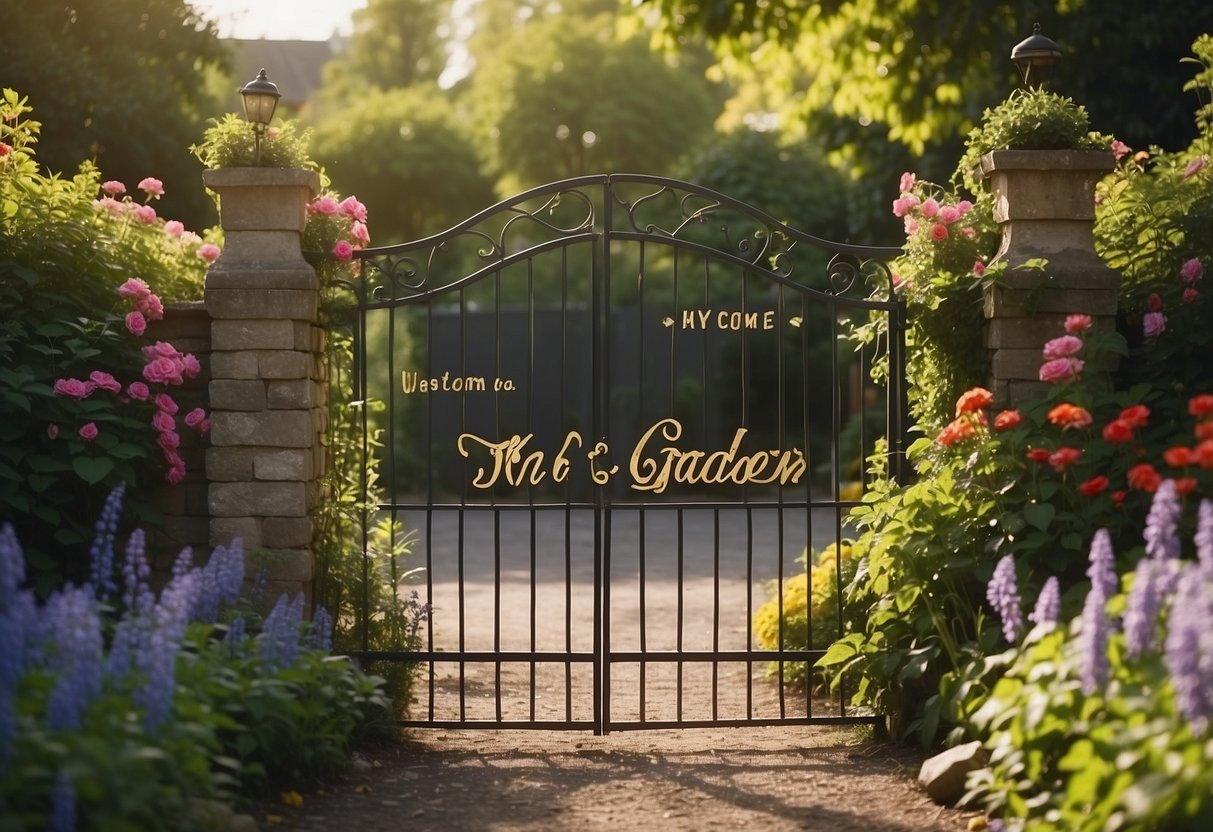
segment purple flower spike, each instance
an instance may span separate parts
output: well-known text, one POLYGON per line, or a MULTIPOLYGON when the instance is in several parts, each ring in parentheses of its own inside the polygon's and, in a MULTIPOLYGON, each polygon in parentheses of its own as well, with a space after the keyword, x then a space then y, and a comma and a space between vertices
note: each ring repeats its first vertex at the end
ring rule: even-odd
POLYGON ((1202 577, 1207 580, 1213 580, 1213 502, 1207 499, 1201 501, 1198 511, 1197 526, 1194 540, 1202 577))
POLYGON ((1043 585, 1033 612, 1029 616, 1029 620, 1038 625, 1045 624, 1056 624, 1060 613, 1060 593, 1058 580, 1056 576, 1050 576, 1043 585))
POLYGON ((1088 593, 1084 607, 1080 628, 1079 641, 1081 656, 1081 666, 1080 675, 1084 694, 1091 695, 1105 686, 1109 675, 1108 642, 1111 625, 1105 609, 1106 599, 1097 583, 1088 593))
POLYGON ((987 599, 1002 622, 1003 633, 1008 642, 1016 643, 1023 629, 1023 620, 1016 580, 1014 558, 1008 554, 998 562, 987 588, 987 599))
POLYGON ((1164 659, 1171 674, 1177 706, 1187 719, 1195 732, 1200 733, 1206 729, 1213 712, 1213 675, 1210 670, 1209 644, 1203 634, 1213 610, 1213 604, 1205 582, 1201 580, 1184 580, 1173 602, 1164 650, 1164 659))
POLYGON ((90 577, 98 599, 104 601, 109 599, 117 590, 113 569, 114 559, 114 543, 121 514, 126 483, 120 483, 107 496, 95 528, 96 532, 90 551, 90 577))
POLYGON ((1182 508, 1173 480, 1167 479, 1160 485, 1154 497, 1147 519, 1144 533, 1145 547, 1148 556, 1157 560, 1176 558, 1181 549, 1178 534, 1178 526, 1182 508))
POLYGON ((1098 590, 1103 597, 1105 601, 1116 593, 1119 584, 1115 568, 1115 558, 1110 536, 1107 529, 1099 529, 1094 535, 1089 553, 1090 565, 1086 573, 1092 583, 1092 588, 1098 590))
POLYGON ((1127 653, 1131 657, 1136 657, 1153 648, 1159 613, 1165 599, 1163 590, 1165 581, 1161 573, 1165 565, 1144 558, 1138 563, 1132 587, 1129 593, 1124 620, 1127 653))

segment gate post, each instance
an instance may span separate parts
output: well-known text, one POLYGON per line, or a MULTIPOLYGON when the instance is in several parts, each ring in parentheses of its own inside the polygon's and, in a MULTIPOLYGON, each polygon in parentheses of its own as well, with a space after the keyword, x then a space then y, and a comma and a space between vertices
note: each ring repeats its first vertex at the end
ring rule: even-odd
POLYGON ((205 171, 204 184, 219 195, 225 246, 206 276, 205 303, 211 318, 211 445, 206 456, 211 545, 226 545, 241 537, 247 550, 262 550, 270 597, 303 591, 310 603, 313 572, 313 524, 309 513, 316 503, 323 464, 324 389, 321 380, 318 277, 301 253, 301 236, 306 220, 306 204, 320 188, 318 173, 302 169, 233 168, 205 171))
MULTIPOLYGON (((1007 150, 988 153, 980 160, 981 172, 989 180, 994 199, 994 217, 1002 232, 1001 247, 993 262, 1005 262, 1009 268, 984 300, 985 343, 990 355, 990 387, 998 407, 1009 407, 1040 395, 1048 385, 1038 379, 1044 343, 1062 334, 1065 315, 1076 312, 1090 315, 1099 329, 1114 330, 1120 281, 1119 273, 1105 265, 1093 248, 1094 185, 1115 167, 1111 151, 1039 150, 1007 150), (1036 257, 1047 260, 1044 270, 1015 268, 1036 257)), ((1112 368, 1088 366, 1088 373, 1112 368)))

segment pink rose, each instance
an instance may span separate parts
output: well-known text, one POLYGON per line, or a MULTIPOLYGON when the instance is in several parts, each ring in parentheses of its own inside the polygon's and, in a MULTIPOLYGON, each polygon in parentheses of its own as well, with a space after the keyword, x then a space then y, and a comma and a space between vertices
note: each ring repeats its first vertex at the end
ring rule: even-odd
POLYGON ((1043 349, 1043 356, 1047 361, 1072 356, 1083 350, 1083 341, 1076 336, 1068 334, 1046 342, 1043 349))
POLYGON ((102 182, 101 188, 106 194, 112 197, 126 192, 126 187, 122 182, 115 180, 102 182))
POLYGON ((151 205, 137 205, 132 209, 132 213, 144 224, 153 224, 157 218, 155 210, 151 205))
POLYGON ((1055 383, 1077 379, 1084 366, 1084 361, 1073 357, 1066 357, 1048 361, 1043 364, 1039 371, 1039 379, 1044 382, 1055 383))
POLYGON ((341 212, 340 203, 333 197, 329 195, 325 195, 316 200, 308 206, 310 211, 326 215, 335 215, 341 212))
POLYGON ((1184 180, 1188 179, 1195 175, 1204 168, 1206 161, 1205 156, 1198 156, 1186 166, 1184 174, 1184 180))
POLYGON ((145 383, 137 381, 131 383, 127 389, 127 394, 133 399, 144 401, 148 399, 150 395, 150 391, 145 383))
POLYGON ((957 203, 956 207, 959 213, 962 217, 970 211, 973 207, 973 203, 968 200, 961 200, 957 203))
POLYGON ((47 425, 46 431, 48 439, 54 440, 59 436, 59 428, 57 424, 51 423, 47 425))
POLYGON ((152 427, 159 433, 173 432, 176 427, 176 423, 171 414, 161 410, 157 410, 153 416, 151 422, 152 427))
POLYGON ((123 204, 115 200, 111 197, 105 197, 94 201, 94 206, 107 210, 111 216, 119 216, 124 210, 123 204))
POLYGON ((906 216, 904 220, 904 228, 907 236, 911 236, 917 233, 919 228, 919 225, 916 219, 910 216, 906 216))
POLYGON ((340 202, 339 207, 342 213, 353 218, 356 222, 366 223, 368 219, 368 212, 366 206, 353 196, 350 196, 340 202))
POLYGON ((921 210, 922 213, 925 218, 930 219, 934 218, 938 214, 940 207, 938 201, 933 198, 929 198, 922 203, 921 210))
POLYGON ((339 240, 334 246, 331 253, 338 259, 342 261, 348 261, 352 258, 353 249, 352 245, 346 240, 339 240))
POLYGON ((1164 303, 1161 297, 1158 293, 1154 292, 1147 297, 1147 309, 1151 312, 1161 312, 1164 308, 1164 303))
POLYGON ((931 226, 930 232, 932 239, 938 242, 942 241, 948 238, 949 234, 947 227, 941 223, 937 223, 931 226))
POLYGON ((979 277, 984 275, 986 268, 985 264, 981 259, 974 262, 972 269, 973 274, 979 277))
POLYGON ((178 411, 178 405, 170 395, 162 393, 156 396, 154 400, 155 405, 158 409, 171 415, 175 415, 178 411))
POLYGON ((905 217, 909 212, 912 207, 907 198, 903 196, 894 200, 892 204, 892 212, 897 218, 905 217))
POLYGON ((125 316, 125 324, 129 332, 136 336, 141 336, 145 334, 147 326, 147 322, 142 313, 138 311, 132 311, 125 316))
POLYGON ((171 484, 178 484, 185 478, 186 472, 184 463, 179 456, 171 460, 170 464, 165 474, 166 481, 171 484))
POLYGON ((1146 313, 1143 317, 1143 333, 1146 338, 1152 338, 1156 337, 1166 330, 1166 315, 1160 311, 1152 311, 1146 313))
POLYGON ((54 382, 53 389, 56 394, 73 398, 82 399, 86 398, 93 392, 94 387, 86 382, 72 378, 64 378, 54 382))
POLYGON ((369 231, 365 223, 358 221, 354 221, 351 226, 351 236, 361 244, 365 246, 370 243, 370 238, 369 231))
POLYGON ((10 155, 12 151, 12 147, 6 143, 0 141, 0 158, 6 157, 10 155))
POLYGON ((956 221, 961 216, 959 210, 954 206, 946 205, 940 208, 939 215, 940 220, 946 224, 950 224, 956 221))
POLYGON ((1067 315, 1064 322, 1064 327, 1066 332, 1073 335, 1090 329, 1093 323, 1091 316, 1079 313, 1067 315))
POLYGON ((200 365, 196 357, 192 354, 186 354, 181 356, 182 370, 183 375, 187 378, 195 378, 201 371, 200 365))
POLYGON ((210 424, 209 419, 203 419, 194 427, 200 435, 207 435, 210 430, 210 424))
POLYGON ((96 389, 103 389, 113 393, 117 393, 121 392, 122 388, 121 384, 108 372, 100 371, 94 371, 90 373, 90 380, 96 389))
POLYGON ((169 342, 157 341, 156 344, 144 346, 141 351, 144 357, 150 360, 157 358, 178 358, 180 355, 179 351, 169 342))
POLYGON ((99 433, 97 426, 92 422, 88 422, 78 430, 78 436, 85 441, 92 441, 96 439, 99 433))
POLYGON ((1123 157, 1131 152, 1131 148, 1120 140, 1112 140, 1110 147, 1113 152, 1116 161, 1120 161, 1123 157))
POLYGON ((140 299, 136 304, 136 310, 146 315, 149 320, 159 320, 163 319, 164 309, 161 301, 156 294, 150 294, 145 298, 140 299))
POLYGON ((1184 290, 1182 298, 1184 303, 1191 303, 1198 297, 1198 293, 1196 289, 1189 287, 1184 290))
POLYGON ((1197 258, 1191 258, 1184 263, 1180 270, 1180 275, 1182 280, 1187 283, 1194 283, 1200 280, 1203 276, 1204 269, 1201 261, 1197 258))
POLYGON ((142 370, 143 377, 149 382, 168 385, 180 385, 183 381, 182 372, 183 368, 180 361, 164 357, 150 360, 142 370))
POLYGON ((912 190, 916 182, 916 174, 912 172, 905 172, 900 176, 899 189, 901 193, 907 193, 912 190))
POLYGON ((180 436, 175 430, 168 430, 160 433, 157 439, 159 446, 164 450, 174 450, 180 447, 180 436))
POLYGON ((183 223, 176 220, 168 220, 164 226, 164 231, 167 236, 174 238, 180 238, 183 234, 185 230, 183 223))
POLYGON ((196 253, 198 257, 208 263, 210 263, 217 259, 220 253, 220 249, 212 243, 203 243, 198 249, 196 253))
POLYGON ((129 278, 117 289, 117 293, 122 297, 127 298, 142 299, 150 295, 150 289, 147 283, 137 278, 129 278))
POLYGON ((200 407, 192 410, 184 416, 184 421, 187 426, 193 428, 197 428, 199 424, 206 420, 206 415, 204 410, 200 407))
POLYGON ((144 191, 150 196, 159 197, 164 194, 164 188, 161 180, 151 177, 146 177, 138 183, 138 188, 144 191))

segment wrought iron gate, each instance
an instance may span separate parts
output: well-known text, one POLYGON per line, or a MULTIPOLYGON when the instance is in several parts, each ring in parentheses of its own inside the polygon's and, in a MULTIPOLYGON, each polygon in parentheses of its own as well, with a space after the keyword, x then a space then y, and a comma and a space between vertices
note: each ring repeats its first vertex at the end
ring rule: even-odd
POLYGON ((379 487, 389 495, 366 512, 365 570, 379 569, 376 539, 409 534, 413 575, 401 591, 416 591, 427 610, 415 644, 356 651, 361 659, 416 662, 423 668, 406 725, 613 730, 682 726, 865 721, 875 717, 849 709, 845 690, 826 697, 783 684, 817 659, 846 616, 843 607, 805 612, 804 632, 755 622, 767 581, 782 575, 788 589, 771 594, 779 622, 816 583, 841 587, 845 548, 826 544, 843 538, 874 437, 885 437, 893 471, 902 457, 902 316, 886 263, 898 250, 835 244, 802 234, 739 202, 684 182, 631 174, 570 179, 506 200, 431 239, 357 252, 354 399, 379 405, 362 407, 363 452, 379 458, 379 487), (838 338, 845 325, 880 321, 886 334, 876 347, 855 352, 838 338), (874 361, 888 361, 887 384, 875 385, 868 373, 874 361))

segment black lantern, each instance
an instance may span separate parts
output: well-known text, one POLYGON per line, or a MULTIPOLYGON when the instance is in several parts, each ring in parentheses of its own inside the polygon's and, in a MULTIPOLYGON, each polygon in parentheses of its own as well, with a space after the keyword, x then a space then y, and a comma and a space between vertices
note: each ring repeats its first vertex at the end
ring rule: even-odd
POLYGON ((242 97, 246 120, 252 124, 255 135, 255 164, 260 165, 260 151, 261 139, 272 120, 280 94, 275 84, 268 80, 266 71, 263 67, 256 78, 249 82, 239 91, 242 97))
POLYGON ((1019 43, 1012 49, 1010 57, 1012 62, 1018 69, 1025 86, 1043 87, 1048 81, 1055 65, 1061 61, 1063 53, 1056 42, 1040 33, 1040 23, 1035 23, 1033 29, 1033 34, 1019 43))

